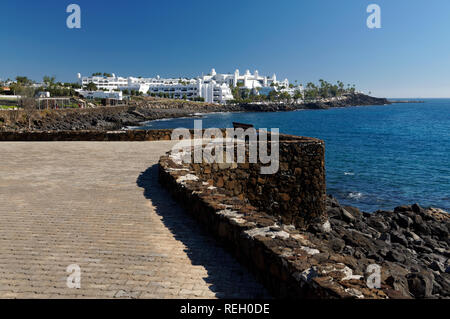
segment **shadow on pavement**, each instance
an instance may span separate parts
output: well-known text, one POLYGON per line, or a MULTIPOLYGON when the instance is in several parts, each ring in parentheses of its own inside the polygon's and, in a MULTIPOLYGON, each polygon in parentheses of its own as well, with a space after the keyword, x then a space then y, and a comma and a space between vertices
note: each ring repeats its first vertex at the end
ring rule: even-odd
POLYGON ((172 199, 170 195, 158 182, 158 164, 150 167, 137 178, 137 185, 144 189, 144 196, 151 201, 157 214, 162 217, 163 223, 172 233, 177 240, 182 242, 186 247, 185 251, 190 259, 193 265, 202 265, 207 271, 207 277, 202 279, 207 283, 211 284, 210 289, 219 298, 271 298, 267 291, 253 276, 245 267, 241 265, 227 252, 204 230, 197 223, 181 206, 172 199))

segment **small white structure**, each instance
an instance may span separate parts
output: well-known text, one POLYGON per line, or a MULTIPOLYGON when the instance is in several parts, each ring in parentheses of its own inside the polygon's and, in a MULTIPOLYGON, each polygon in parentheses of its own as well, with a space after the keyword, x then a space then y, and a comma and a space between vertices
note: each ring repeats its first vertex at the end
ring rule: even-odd
POLYGON ((81 90, 77 90, 77 91, 80 95, 81 96, 87 99, 110 99, 121 100, 123 99, 123 95, 121 91, 115 92, 117 91, 112 91, 108 92, 104 91, 93 91, 81 90))
POLYGON ((44 92, 39 92, 35 95, 37 95, 37 97, 42 98, 50 98, 50 92, 46 91, 42 91, 44 92))
POLYGON ((293 97, 298 93, 303 94, 304 90, 302 85, 295 87, 289 87, 280 89, 281 92, 286 92, 292 97, 293 97))
POLYGON ((0 98, 5 99, 13 100, 17 100, 23 97, 19 95, 0 95, 0 98))

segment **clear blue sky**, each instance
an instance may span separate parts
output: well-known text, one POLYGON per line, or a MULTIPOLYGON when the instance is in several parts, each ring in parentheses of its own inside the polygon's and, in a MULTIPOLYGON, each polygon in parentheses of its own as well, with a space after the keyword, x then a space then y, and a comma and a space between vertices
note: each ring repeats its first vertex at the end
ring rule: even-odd
POLYGON ((97 72, 108 72, 123 76, 194 76, 208 72, 213 67, 219 72, 233 72, 234 68, 256 70, 269 75, 275 73, 280 77, 304 83, 322 78, 331 81, 341 80, 378 96, 397 97, 450 97, 450 0, 375 0, 371 1, 355 0, 338 1, 334 0, 229 0, 225 1, 207 0, 176 0, 166 1, 144 0, 113 1, 99 0, 60 0, 24 1, 2 1, 0 8, 0 79, 24 75, 39 81, 45 75, 55 75, 59 81, 75 81, 77 72, 87 75, 97 72), (366 25, 366 7, 373 2, 381 6, 382 12, 382 29, 369 30, 366 25), (71 3, 79 4, 82 11, 82 28, 78 30, 66 28, 66 7, 71 3))

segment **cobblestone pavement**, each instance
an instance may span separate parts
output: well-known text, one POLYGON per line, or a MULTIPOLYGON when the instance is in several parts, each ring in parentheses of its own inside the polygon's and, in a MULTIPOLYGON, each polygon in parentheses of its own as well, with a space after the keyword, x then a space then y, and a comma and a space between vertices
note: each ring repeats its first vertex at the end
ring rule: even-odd
POLYGON ((270 297, 256 280, 196 224, 157 184, 157 163, 159 156, 169 149, 171 142, 22 142, 16 143, 0 142, 0 298, 223 298, 239 298, 270 297), (66 287, 69 274, 66 270, 72 263, 81 267, 80 289, 66 287))

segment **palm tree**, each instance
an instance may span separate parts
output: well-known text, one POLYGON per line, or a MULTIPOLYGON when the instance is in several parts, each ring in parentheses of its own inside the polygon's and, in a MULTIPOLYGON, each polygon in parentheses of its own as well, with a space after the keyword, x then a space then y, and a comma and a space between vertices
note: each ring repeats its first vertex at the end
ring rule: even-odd
POLYGON ((91 82, 86 85, 86 89, 89 91, 97 91, 98 88, 97 87, 93 82, 91 82))
POLYGON ((338 92, 339 90, 339 95, 342 95, 344 93, 345 89, 344 83, 343 82, 338 80, 337 83, 339 89, 338 92))
POLYGON ((53 75, 52 77, 48 76, 44 76, 43 78, 43 82, 48 86, 52 86, 53 85, 55 81, 55 77, 53 75))

